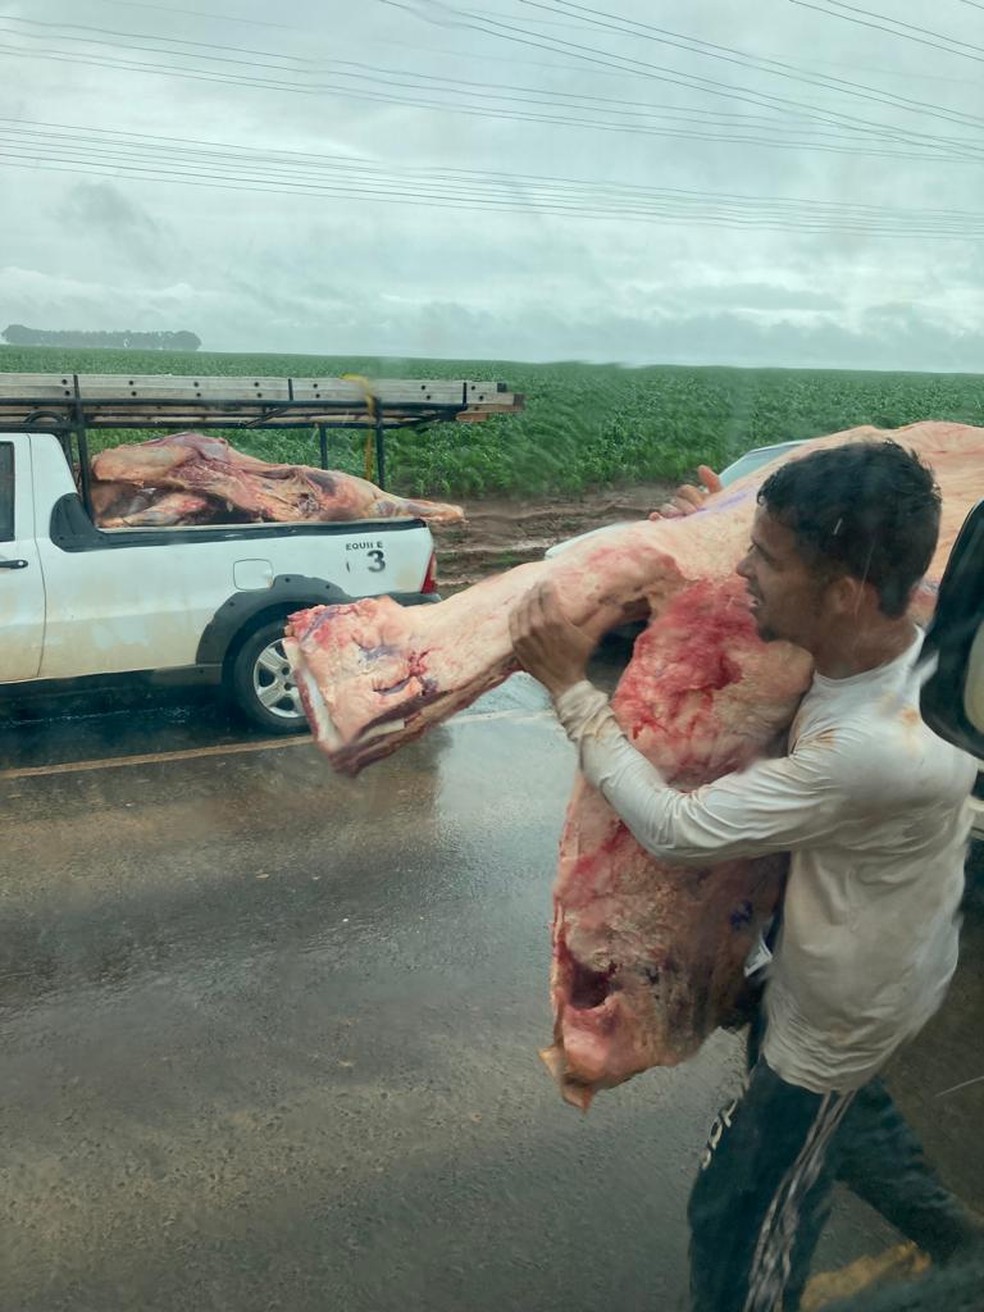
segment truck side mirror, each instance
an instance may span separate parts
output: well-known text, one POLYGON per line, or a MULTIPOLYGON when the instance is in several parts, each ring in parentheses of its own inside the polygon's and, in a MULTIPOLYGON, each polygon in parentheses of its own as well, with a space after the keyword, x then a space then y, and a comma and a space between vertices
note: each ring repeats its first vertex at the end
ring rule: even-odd
POLYGON ((969 514, 954 545, 940 587, 935 614, 924 641, 923 657, 936 656, 936 667, 921 690, 921 712, 926 723, 941 737, 980 759, 984 759, 984 504, 982 500, 969 514))

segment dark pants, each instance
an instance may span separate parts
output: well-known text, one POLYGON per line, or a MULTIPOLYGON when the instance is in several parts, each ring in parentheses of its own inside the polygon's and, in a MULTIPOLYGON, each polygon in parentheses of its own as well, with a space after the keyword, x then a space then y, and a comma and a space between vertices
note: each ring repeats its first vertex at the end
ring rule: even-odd
POLYGON ((979 1241, 979 1224, 929 1169, 918 1140, 900 1115, 881 1080, 875 1079, 851 1095, 815 1094, 781 1080, 758 1053, 760 1022, 753 1024, 749 1045, 751 1068, 746 1091, 716 1119, 690 1199, 692 1305, 695 1312, 784 1312, 798 1307, 815 1247, 828 1214, 833 1180, 841 1181, 939 1263, 979 1241))

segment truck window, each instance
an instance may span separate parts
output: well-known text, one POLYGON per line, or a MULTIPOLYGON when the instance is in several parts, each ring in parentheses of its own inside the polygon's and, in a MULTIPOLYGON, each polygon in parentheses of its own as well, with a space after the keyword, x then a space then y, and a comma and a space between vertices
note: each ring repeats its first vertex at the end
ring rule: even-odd
POLYGON ((14 537, 14 456, 12 443, 0 443, 0 541, 11 541, 14 537))

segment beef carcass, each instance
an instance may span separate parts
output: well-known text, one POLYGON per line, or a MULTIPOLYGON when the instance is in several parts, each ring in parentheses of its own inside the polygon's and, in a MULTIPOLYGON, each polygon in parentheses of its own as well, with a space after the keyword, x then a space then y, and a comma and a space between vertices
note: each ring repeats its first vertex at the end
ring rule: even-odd
POLYGON ((194 432, 186 432, 102 451, 92 459, 92 497, 97 520, 103 527, 139 524, 242 520, 286 522, 309 521, 350 521, 400 517, 420 518, 439 526, 463 521, 461 507, 420 499, 403 498, 383 491, 368 480, 339 471, 328 471, 304 465, 272 464, 238 452, 223 439, 194 432), (172 499, 162 508, 159 500, 175 492, 201 500, 195 509, 187 502, 189 520, 174 519, 183 504, 172 499), (148 498, 142 507, 132 504, 140 496, 148 498))
MULTIPOLYGON (((159 491, 155 489, 146 489, 133 495, 130 488, 125 493, 106 503, 105 509, 99 511, 95 498, 93 504, 98 525, 104 529, 143 527, 167 527, 217 522, 217 508, 207 497, 191 493, 159 491)), ((96 484, 93 491, 104 486, 115 487, 121 486, 96 484)))
MULTIPOLYGON (((785 643, 763 643, 757 636, 744 587, 733 571, 747 544, 757 491, 769 467, 712 496, 699 512, 682 519, 646 522, 573 546, 550 561, 518 567, 433 607, 405 609, 384 598, 292 615, 286 645, 318 743, 336 768, 354 773, 474 699, 515 670, 508 632, 509 607, 534 583, 549 575, 570 620, 587 625, 648 605, 651 618, 613 700, 616 716, 637 747, 678 787, 689 789, 778 749, 812 671, 807 654, 785 643)), ((690 1056, 731 1011, 742 986, 742 963, 781 889, 784 860, 734 861, 700 870, 671 866, 645 854, 595 789, 578 779, 567 817, 555 890, 552 986, 555 1043, 542 1054, 569 1102, 586 1108, 595 1089, 612 1086, 655 1064, 672 1064, 690 1056)), ((944 494, 944 523, 928 584, 919 591, 914 613, 924 620, 932 610, 933 588, 966 513, 984 493, 984 429, 926 422, 890 435, 921 453, 935 470, 944 494)), ((867 427, 813 442, 788 459, 821 445, 889 435, 867 427)))
POLYGON ((94 520, 102 528, 113 528, 199 522, 204 518, 209 518, 216 512, 207 498, 196 494, 161 491, 153 487, 138 487, 125 483, 93 480, 90 485, 90 496, 94 520))

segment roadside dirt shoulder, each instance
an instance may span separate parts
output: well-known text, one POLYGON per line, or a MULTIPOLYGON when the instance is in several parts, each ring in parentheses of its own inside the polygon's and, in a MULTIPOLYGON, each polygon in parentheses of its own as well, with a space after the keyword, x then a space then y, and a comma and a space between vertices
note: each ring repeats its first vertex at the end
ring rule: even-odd
POLYGON ((557 542, 604 525, 643 519, 675 490, 672 483, 657 483, 593 492, 577 498, 549 497, 538 499, 480 499, 459 501, 466 513, 465 525, 433 529, 437 549, 439 590, 446 596, 490 575, 528 561, 540 559, 547 548, 557 542))

